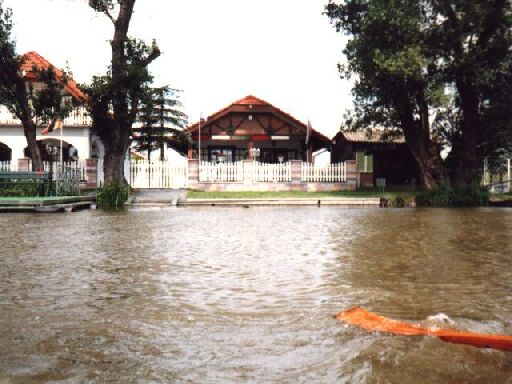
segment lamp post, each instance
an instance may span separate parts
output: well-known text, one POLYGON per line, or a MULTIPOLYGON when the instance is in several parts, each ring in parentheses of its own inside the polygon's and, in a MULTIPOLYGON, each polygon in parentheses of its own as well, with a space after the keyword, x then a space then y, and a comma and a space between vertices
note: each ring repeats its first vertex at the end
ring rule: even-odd
POLYGON ((254 148, 250 148, 250 154, 253 161, 256 161, 256 158, 259 157, 260 153, 260 148, 252 147, 254 148))
MULTIPOLYGON (((46 150, 49 156, 49 162, 50 166, 49 175, 49 184, 50 182, 49 191, 49 195, 53 195, 53 163, 58 150, 57 146, 56 146, 52 144, 46 144, 46 150)), ((62 142, 61 145, 62 147, 62 142)))

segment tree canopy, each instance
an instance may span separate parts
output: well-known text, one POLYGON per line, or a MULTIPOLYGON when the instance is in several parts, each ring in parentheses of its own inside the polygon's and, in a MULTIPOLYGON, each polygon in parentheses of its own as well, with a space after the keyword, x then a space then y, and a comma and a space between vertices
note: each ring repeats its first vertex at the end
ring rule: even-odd
POLYGON ((10 9, 5 9, 0 3, 0 104, 6 106, 9 111, 22 122, 33 170, 43 169, 41 153, 36 141, 36 129, 43 124, 49 124, 51 128, 57 119, 64 119, 72 111, 72 101, 65 101, 64 88, 70 78, 63 70, 61 76, 57 76, 55 69, 51 66, 44 68, 33 67, 30 71, 34 78, 29 80, 25 76, 22 66, 26 60, 25 56, 17 54, 15 41, 12 36, 12 13, 10 9))
POLYGON ((420 170, 423 185, 429 187, 449 175, 454 183, 465 184, 478 179, 483 157, 491 155, 504 146, 510 148, 510 116, 504 112, 510 103, 510 83, 512 4, 506 0, 461 0, 451 1, 437 0, 407 1, 389 0, 349 0, 339 3, 331 0, 326 6, 326 12, 336 29, 351 36, 344 52, 347 61, 339 67, 342 76, 354 76, 355 106, 345 125, 354 130, 374 125, 403 132, 420 170), (441 142, 450 150, 449 158, 443 162, 440 157, 441 142))
POLYGON ((151 152, 156 149, 160 149, 160 160, 164 160, 164 152, 165 148, 169 143, 174 148, 182 152, 186 150, 189 138, 183 131, 187 123, 187 115, 181 109, 182 105, 179 99, 179 90, 167 86, 156 88, 148 88, 141 100, 141 105, 139 109, 138 121, 140 125, 133 128, 132 140, 135 144, 135 148, 140 151, 147 151, 149 160, 151 160, 151 152))
POLYGON ((114 29, 113 37, 111 41, 111 61, 110 70, 103 76, 94 77, 91 86, 84 87, 89 97, 89 108, 93 121, 93 128, 100 137, 105 148, 104 167, 105 183, 118 182, 124 182, 124 162, 129 146, 132 126, 136 119, 144 90, 152 80, 147 66, 161 54, 155 40, 149 45, 140 40, 128 38, 128 31, 136 0, 89 0, 89 6, 96 11, 103 14, 113 23, 114 29))

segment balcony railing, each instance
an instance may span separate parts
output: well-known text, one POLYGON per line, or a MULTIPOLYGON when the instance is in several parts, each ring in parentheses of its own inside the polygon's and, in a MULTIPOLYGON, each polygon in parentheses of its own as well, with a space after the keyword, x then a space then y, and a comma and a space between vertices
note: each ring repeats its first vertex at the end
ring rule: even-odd
MULTIPOLYGON (((69 117, 64 120, 64 126, 89 126, 92 124, 92 120, 84 107, 80 107, 73 110, 69 117)), ((11 126, 21 125, 21 122, 11 114, 5 106, 0 106, 0 125, 4 125, 11 126)))

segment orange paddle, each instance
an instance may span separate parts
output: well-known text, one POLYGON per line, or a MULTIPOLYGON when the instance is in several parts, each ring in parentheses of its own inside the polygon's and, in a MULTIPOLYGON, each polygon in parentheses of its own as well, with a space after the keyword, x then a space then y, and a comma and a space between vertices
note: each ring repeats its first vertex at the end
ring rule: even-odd
POLYGON ((439 338, 444 341, 453 343, 470 345, 482 348, 491 348, 506 351, 512 351, 512 336, 483 334, 479 333, 463 332, 450 329, 444 329, 424 328, 416 325, 387 318, 377 315, 359 307, 354 307, 338 313, 335 316, 336 319, 362 328, 371 331, 380 331, 400 335, 423 335, 434 336, 439 338))

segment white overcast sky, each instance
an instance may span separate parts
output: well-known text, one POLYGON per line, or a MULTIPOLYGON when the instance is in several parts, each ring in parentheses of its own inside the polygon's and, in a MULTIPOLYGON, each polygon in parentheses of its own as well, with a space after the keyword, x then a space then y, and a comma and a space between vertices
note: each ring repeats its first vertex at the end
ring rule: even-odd
MULTIPOLYGON (((149 40, 156 38, 163 54, 150 66, 157 85, 169 85, 183 90, 182 100, 190 121, 197 121, 200 110, 206 116, 249 94, 262 98, 305 122, 310 119, 314 128, 331 137, 338 131, 344 110, 351 106, 350 85, 339 77, 336 64, 343 60, 342 50, 345 38, 334 30, 326 16, 322 14, 326 0, 137 0, 130 28, 130 36, 149 40)), ((110 60, 110 48, 108 41, 113 35, 113 26, 107 18, 90 10, 86 0, 4 0, 4 7, 12 8, 15 22, 14 33, 19 54, 34 50, 58 67, 65 67, 68 63, 77 82, 89 82, 93 75, 103 73, 110 60)))

